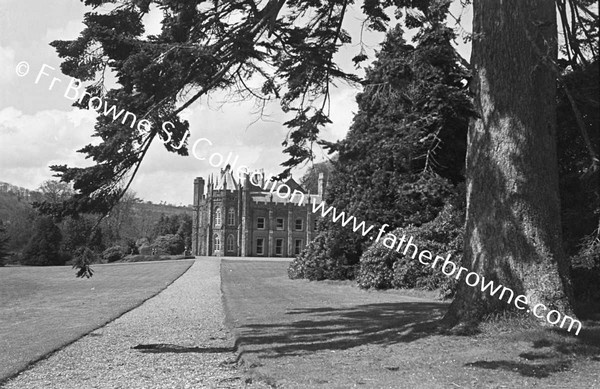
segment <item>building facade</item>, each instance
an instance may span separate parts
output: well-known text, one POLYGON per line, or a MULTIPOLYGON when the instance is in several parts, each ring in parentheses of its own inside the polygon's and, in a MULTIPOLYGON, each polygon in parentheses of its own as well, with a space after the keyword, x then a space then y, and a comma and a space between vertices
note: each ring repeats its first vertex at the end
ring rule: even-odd
POLYGON ((192 249, 194 255, 212 256, 293 257, 299 254, 315 234, 317 217, 312 212, 312 201, 320 202, 323 197, 323 175, 319 176, 318 194, 312 194, 306 191, 292 178, 282 183, 270 181, 262 170, 243 175, 237 181, 228 165, 220 173, 217 178, 209 177, 206 181, 198 176, 194 181, 194 211, 192 237, 192 249))

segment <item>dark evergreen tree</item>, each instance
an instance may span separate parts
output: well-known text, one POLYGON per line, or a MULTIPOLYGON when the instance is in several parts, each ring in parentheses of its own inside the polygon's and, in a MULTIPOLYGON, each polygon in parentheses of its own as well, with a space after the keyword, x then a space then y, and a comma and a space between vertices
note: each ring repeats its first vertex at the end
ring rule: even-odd
POLYGON ((600 160, 595 166, 591 157, 600 155, 600 113, 596 96, 600 95, 600 76, 599 61, 597 60, 588 64, 574 67, 568 66, 563 71, 564 75, 558 91, 557 120, 557 144, 560 186, 561 212, 565 250, 568 255, 573 255, 578 251, 581 240, 598 228, 600 214, 600 160), (586 130, 586 137, 582 136, 578 123, 579 119, 586 130), (574 111, 569 96, 576 102, 577 115, 574 111))
POLYGON ((21 261, 22 265, 37 266, 43 266, 64 265, 64 259, 60 251, 62 236, 60 230, 51 217, 45 216, 37 219, 34 229, 33 234, 23 252, 23 257, 21 261))
POLYGON ((102 253, 106 249, 106 245, 104 241, 104 236, 100 228, 97 227, 92 229, 87 245, 89 249, 96 253, 102 253))
MULTIPOLYGON (((466 87, 468 72, 461 64, 450 43, 455 37, 453 32, 440 21, 425 29, 415 37, 415 46, 408 44, 403 37, 403 31, 399 26, 389 32, 372 67, 368 69, 363 92, 356 96, 359 108, 347 137, 337 144, 328 144, 332 151, 338 151, 327 192, 327 202, 338 209, 365 221, 379 225, 388 224, 390 230, 411 224, 418 226, 433 219, 443 207, 447 198, 455 191, 454 186, 463 180, 467 126, 473 111, 466 87)), ((325 261, 310 261, 321 264, 328 269, 320 273, 323 278, 351 277, 355 273, 341 270, 356 264, 370 240, 330 220, 322 220, 319 246, 328 250, 326 255, 314 249, 304 255, 329 258, 325 261)))
POLYGON ((88 215, 80 215, 77 217, 69 217, 63 220, 62 235, 63 235, 62 246, 63 250, 70 253, 75 253, 77 249, 88 245, 92 230, 93 222, 88 215))
POLYGON ((4 266, 4 262, 5 260, 9 255, 8 248, 9 238, 3 223, 0 219, 0 267, 4 266))
POLYGON ((578 301, 600 301, 600 295, 600 214, 600 161, 594 162, 594 156, 600 156, 600 112, 598 108, 597 97, 600 93, 600 79, 599 60, 577 66, 570 63, 561 61, 564 76, 559 88, 557 109, 558 115, 557 133, 558 137, 559 182, 563 239, 566 253, 570 256, 571 273, 574 297, 578 301), (577 110, 574 110, 571 101, 575 102, 577 110), (582 133, 580 126, 584 127, 587 133, 582 133))
POLYGON ((179 214, 179 225, 176 234, 179 235, 184 243, 186 249, 189 250, 191 249, 192 242, 191 238, 192 234, 193 221, 191 215, 187 214, 179 214))

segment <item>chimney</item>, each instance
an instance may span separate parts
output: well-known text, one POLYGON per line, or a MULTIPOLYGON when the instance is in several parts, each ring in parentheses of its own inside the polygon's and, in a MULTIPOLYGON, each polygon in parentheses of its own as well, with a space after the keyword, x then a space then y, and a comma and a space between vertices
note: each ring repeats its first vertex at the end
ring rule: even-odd
POLYGON ((318 195, 321 196, 322 199, 324 195, 324 173, 320 172, 322 173, 319 173, 318 182, 318 195))

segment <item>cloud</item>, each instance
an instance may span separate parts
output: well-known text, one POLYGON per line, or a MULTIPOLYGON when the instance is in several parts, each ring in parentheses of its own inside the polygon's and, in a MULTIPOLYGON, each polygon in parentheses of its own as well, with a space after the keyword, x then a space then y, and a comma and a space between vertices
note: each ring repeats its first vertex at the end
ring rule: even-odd
POLYGON ((52 178, 52 173, 47 166, 54 164, 65 164, 82 166, 88 164, 80 153, 75 152, 86 144, 90 143, 94 120, 94 113, 87 112, 50 110, 40 111, 34 114, 25 114, 12 106, 0 110, 0 136, 2 140, 0 147, 0 181, 4 181, 29 188, 35 188, 44 180, 52 178))
MULTIPOLYGON (((191 204, 194 177, 206 177, 212 174, 217 175, 219 171, 228 161, 235 170, 243 165, 253 169, 263 168, 267 174, 277 174, 284 171, 280 164, 288 158, 283 152, 282 142, 288 133, 288 128, 282 124, 289 118, 284 115, 276 102, 267 106, 262 121, 259 116, 250 114, 254 109, 252 101, 219 105, 220 97, 216 93, 209 102, 205 98, 182 113, 182 117, 190 122, 189 156, 185 157, 167 152, 161 142, 156 140, 149 151, 131 187, 142 198, 157 202, 164 200, 178 204, 191 204), (195 157, 193 147, 194 143, 202 138, 206 139, 197 144, 195 157)), ((334 123, 326 128, 322 134, 325 139, 332 140, 342 139, 347 132, 353 117, 353 111, 357 110, 354 97, 357 90, 351 87, 345 87, 332 90, 332 116, 334 123)), ((292 173, 294 177, 300 179, 307 167, 295 169, 292 173)), ((318 160, 323 160, 325 153, 320 153, 316 147, 318 160)))
MULTIPOLYGON (((0 180, 31 188, 37 187, 43 180, 51 178, 49 164, 64 164, 81 167, 90 163, 83 155, 74 151, 97 139, 91 137, 95 120, 95 113, 73 109, 70 101, 62 95, 69 78, 60 73, 60 60, 49 42, 57 39, 66 40, 76 38, 82 29, 83 12, 92 10, 79 2, 65 1, 39 4, 32 13, 33 0, 15 1, 8 14, 10 23, 0 24, 0 85, 8 80, 9 85, 0 96, 0 180), (38 84, 34 83, 36 74, 44 63, 56 68, 50 74, 62 80, 53 91, 48 91, 49 76, 38 84), (15 64, 22 60, 30 61, 31 71, 27 77, 18 78, 15 73, 15 64)), ((237 165, 246 165, 252 168, 263 168, 268 172, 278 173, 283 169, 279 164, 287 159, 281 144, 289 131, 282 123, 291 118, 282 113, 277 101, 267 107, 267 118, 256 121, 254 102, 229 103, 220 108, 218 101, 226 99, 216 92, 211 100, 203 99, 187 109, 183 116, 190 121, 190 144, 203 137, 210 139, 213 144, 210 148, 199 148, 198 152, 210 155, 216 153, 237 158, 237 165)), ((192 155, 184 157, 166 151, 160 141, 156 141, 150 150, 132 186, 139 196, 148 200, 187 204, 191 202, 194 177, 218 173, 218 168, 197 159, 192 155)), ((354 96, 356 89, 340 85, 339 89, 332 91, 332 124, 321 134, 328 140, 342 139, 347 131, 355 109, 354 96)), ((156 8, 144 20, 147 34, 154 34, 160 31, 161 10, 156 8)), ((354 45, 343 55, 345 62, 351 65, 350 59, 360 48, 354 45)), ((293 176, 300 177, 303 170, 296 170, 293 176)), ((360 20, 352 24, 360 27, 360 20)))
POLYGON ((143 23, 145 28, 145 32, 144 36, 146 37, 150 35, 159 35, 162 30, 162 24, 163 14, 161 10, 156 6, 152 5, 149 12, 143 18, 143 23))
POLYGON ((82 23, 82 18, 78 18, 80 19, 71 20, 66 23, 60 27, 56 28, 48 28, 44 37, 43 40, 44 43, 49 42, 56 40, 72 40, 78 38, 79 34, 86 26, 82 23))
POLYGON ((343 139, 348 132, 355 114, 358 110, 358 106, 355 97, 360 90, 359 88, 354 88, 350 86, 344 86, 346 87, 337 88, 332 91, 331 98, 331 109, 330 116, 333 122, 332 124, 327 125, 322 135, 323 138, 330 141, 335 141, 343 139))
POLYGON ((211 174, 215 174, 229 162, 235 168, 245 165, 252 169, 263 168, 268 172, 279 173, 283 169, 278 165, 286 159, 282 152, 281 144, 288 130, 281 124, 278 106, 269 107, 273 121, 256 121, 255 125, 248 125, 258 118, 248 113, 252 110, 252 102, 225 104, 218 109, 214 101, 209 105, 205 100, 197 104, 185 111, 182 117, 190 122, 189 156, 185 157, 167 151, 158 139, 154 141, 131 187, 140 197, 157 202, 163 200, 171 202, 187 204, 191 203, 193 179, 199 176, 206 177, 211 174), (198 142, 195 157, 193 145, 203 137, 207 140, 198 142), (213 165, 208 161, 213 156, 213 165))
POLYGON ((15 78, 15 65, 16 67, 15 58, 15 50, 10 47, 0 47, 0 84, 8 83, 15 78))

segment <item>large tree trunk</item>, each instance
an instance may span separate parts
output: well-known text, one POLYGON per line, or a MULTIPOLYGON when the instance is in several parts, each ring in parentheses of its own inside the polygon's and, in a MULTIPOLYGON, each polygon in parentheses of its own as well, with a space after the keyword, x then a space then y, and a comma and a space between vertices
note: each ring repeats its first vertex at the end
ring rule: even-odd
MULTIPOLYGON (((571 314, 570 298, 571 292, 568 266, 562 248, 556 145, 555 75, 546 62, 555 57, 557 28, 554 2, 547 0, 474 0, 472 64, 474 68, 473 90, 480 117, 472 121, 469 131, 466 163, 467 209, 463 265, 490 280, 496 281, 529 298, 529 307, 542 303, 565 314, 571 314)), ((480 285, 471 287, 464 284, 464 273, 457 294, 445 318, 452 324, 477 321, 484 315, 514 306, 482 292, 480 285)))

